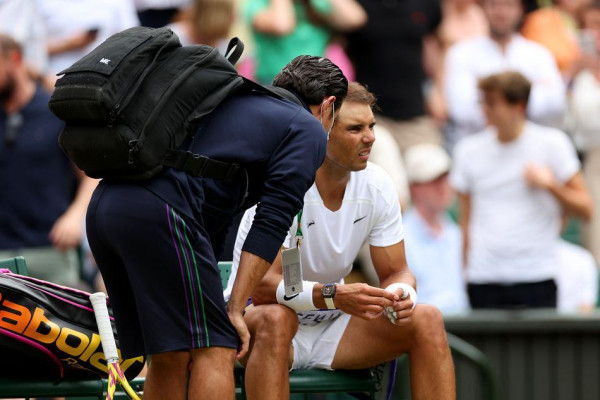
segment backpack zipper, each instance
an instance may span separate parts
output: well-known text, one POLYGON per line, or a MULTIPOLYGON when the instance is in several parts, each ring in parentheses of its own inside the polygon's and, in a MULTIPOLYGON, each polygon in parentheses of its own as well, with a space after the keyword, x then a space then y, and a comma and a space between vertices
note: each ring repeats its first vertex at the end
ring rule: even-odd
POLYGON ((138 152, 140 148, 139 149, 138 144, 139 140, 130 140, 128 143, 129 147, 128 156, 128 164, 131 165, 134 163, 134 154, 138 152))

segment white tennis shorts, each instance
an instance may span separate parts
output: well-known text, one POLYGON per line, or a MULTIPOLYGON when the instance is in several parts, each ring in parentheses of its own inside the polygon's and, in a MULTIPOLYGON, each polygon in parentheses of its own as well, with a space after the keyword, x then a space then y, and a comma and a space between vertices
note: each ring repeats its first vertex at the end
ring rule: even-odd
POLYGON ((351 316, 344 313, 335 319, 318 323, 314 325, 299 325, 298 331, 295 336, 292 342, 294 353, 294 359, 291 369, 322 369, 331 370, 331 365, 339 343, 347 326, 351 316))

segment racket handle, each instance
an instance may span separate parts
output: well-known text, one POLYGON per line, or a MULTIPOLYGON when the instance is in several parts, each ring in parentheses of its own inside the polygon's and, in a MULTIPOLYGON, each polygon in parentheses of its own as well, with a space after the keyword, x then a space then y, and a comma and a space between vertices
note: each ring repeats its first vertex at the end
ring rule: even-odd
POLYGON ((116 344, 106 304, 106 295, 102 292, 98 292, 90 295, 90 300, 92 304, 97 323, 105 358, 108 363, 118 362, 118 356, 116 344))

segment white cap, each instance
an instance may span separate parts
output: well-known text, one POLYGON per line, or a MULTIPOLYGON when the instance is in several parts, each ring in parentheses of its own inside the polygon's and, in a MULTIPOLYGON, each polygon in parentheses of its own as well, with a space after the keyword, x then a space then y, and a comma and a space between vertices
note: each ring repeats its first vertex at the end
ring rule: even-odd
POLYGON ((451 160, 446 151, 441 146, 433 144, 418 144, 409 147, 405 152, 405 161, 408 180, 411 183, 423 183, 432 181, 444 174, 449 172, 451 167, 451 160))

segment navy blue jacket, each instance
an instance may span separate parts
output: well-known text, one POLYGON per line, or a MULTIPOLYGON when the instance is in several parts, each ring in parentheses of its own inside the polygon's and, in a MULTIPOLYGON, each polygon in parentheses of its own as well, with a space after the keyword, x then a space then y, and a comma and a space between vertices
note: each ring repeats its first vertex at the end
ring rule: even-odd
POLYGON ((326 134, 320 122, 305 109, 286 100, 282 100, 260 93, 252 93, 229 97, 216 109, 199 129, 190 146, 191 151, 214 159, 242 164, 247 174, 242 174, 236 181, 228 184, 219 180, 193 177, 181 171, 168 169, 150 181, 140 183, 184 214, 199 222, 209 235, 215 254, 219 255, 229 227, 235 215, 258 203, 257 213, 243 249, 272 263, 297 212, 302 208, 304 194, 313 183, 316 171, 324 160, 326 149, 326 134))

